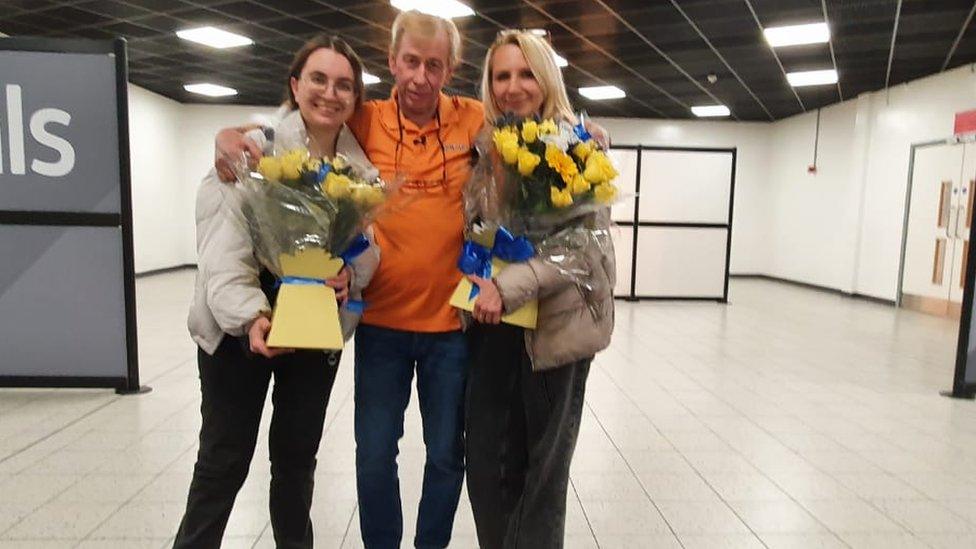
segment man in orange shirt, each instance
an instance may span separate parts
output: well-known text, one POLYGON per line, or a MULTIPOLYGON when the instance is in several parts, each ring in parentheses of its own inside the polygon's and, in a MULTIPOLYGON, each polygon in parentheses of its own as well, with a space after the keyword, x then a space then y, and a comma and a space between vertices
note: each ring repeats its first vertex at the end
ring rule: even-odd
MULTIPOLYGON (((476 100, 441 93, 461 59, 461 39, 454 22, 414 11, 400 13, 393 25, 389 64, 396 85, 390 99, 366 102, 347 124, 385 180, 403 183, 404 204, 395 206, 374 224, 374 235, 381 252, 381 262, 364 296, 367 306, 355 337, 355 420, 357 483, 362 537, 366 548, 399 548, 402 535, 402 515, 396 459, 415 369, 427 456, 414 546, 445 548, 449 543, 463 478, 463 419, 468 350, 457 311, 449 305, 450 296, 462 276, 456 265, 463 241, 462 189, 470 174, 474 139, 484 123, 484 107, 476 100)), ((218 155, 230 159, 247 148, 255 158, 261 153, 234 128, 218 134, 218 155)), ((228 165, 219 159, 216 167, 224 180, 234 179, 228 165)))
POLYGON ((474 139, 485 121, 482 104, 472 99, 446 96, 441 91, 460 59, 460 36, 453 22, 415 12, 404 12, 394 21, 389 65, 396 82, 391 99, 367 102, 349 124, 370 159, 387 181, 400 181, 407 196, 402 206, 395 205, 374 224, 374 234, 382 255, 379 267, 363 297, 368 304, 355 337, 355 425, 358 499, 362 535, 366 548, 399 548, 402 520, 396 458, 415 369, 427 455, 414 546, 445 548, 449 543, 463 478, 463 415, 467 368, 467 347, 457 312, 449 304, 450 296, 462 276, 456 265, 463 241, 462 189, 469 176, 474 139))

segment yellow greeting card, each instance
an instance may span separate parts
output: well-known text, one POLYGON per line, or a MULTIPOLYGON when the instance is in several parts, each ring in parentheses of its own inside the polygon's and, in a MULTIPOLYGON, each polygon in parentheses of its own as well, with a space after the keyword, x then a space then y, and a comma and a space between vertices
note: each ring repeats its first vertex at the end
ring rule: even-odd
MULTIPOLYGON (((296 284, 284 282, 280 287, 272 318, 272 325, 267 342, 269 347, 304 349, 339 350, 343 348, 342 330, 339 321, 338 306, 334 289, 322 284, 296 284)), ((335 277, 343 267, 343 260, 332 256, 323 249, 311 248, 292 255, 282 254, 279 259, 284 277, 295 277, 309 279, 323 280, 335 277)))
MULTIPOLYGON (((534 300, 527 303, 517 310, 502 317, 502 322, 529 329, 535 329, 537 321, 538 309, 538 302, 534 300)), ((450 305, 468 311, 473 311, 477 296, 473 299, 469 299, 473 283, 465 276, 456 288, 450 300, 450 305)), ((492 258, 492 278, 509 264, 500 259, 492 258)))

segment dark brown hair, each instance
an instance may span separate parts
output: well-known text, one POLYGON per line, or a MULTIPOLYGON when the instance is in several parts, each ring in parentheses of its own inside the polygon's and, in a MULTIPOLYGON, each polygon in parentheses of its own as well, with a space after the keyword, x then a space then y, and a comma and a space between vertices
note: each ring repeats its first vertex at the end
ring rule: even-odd
POLYGON ((291 77, 299 79, 309 57, 316 51, 320 49, 329 49, 347 58, 352 68, 354 75, 354 90, 357 96, 356 105, 361 105, 364 100, 364 86, 362 74, 363 68, 362 61, 352 48, 341 38, 324 34, 318 34, 310 40, 297 51, 290 66, 288 78, 285 88, 285 101, 291 109, 297 109, 298 105, 291 88, 290 81, 291 77))

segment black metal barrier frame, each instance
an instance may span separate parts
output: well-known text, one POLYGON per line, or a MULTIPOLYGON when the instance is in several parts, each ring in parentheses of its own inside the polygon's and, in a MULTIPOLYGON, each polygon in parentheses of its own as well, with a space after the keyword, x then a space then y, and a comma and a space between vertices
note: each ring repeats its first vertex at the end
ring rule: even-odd
POLYGON ((632 221, 615 221, 616 225, 632 228, 632 237, 631 274, 629 294, 615 296, 616 298, 628 301, 651 300, 712 301, 727 303, 729 286, 735 182, 737 159, 737 148, 677 147, 638 145, 611 145, 610 150, 628 150, 637 152, 634 208, 632 221), (699 152, 731 154, 732 159, 729 195, 728 217, 726 223, 664 222, 640 221, 641 168, 643 151, 699 152), (715 229, 727 231, 723 296, 670 296, 636 295, 639 229, 642 227, 660 227, 686 229, 715 229))
POLYGON ((121 214, 111 214, 41 211, 13 211, 0 209, 0 225, 70 226, 77 227, 116 227, 121 229, 123 250, 123 276, 125 311, 127 366, 126 377, 36 376, 0 376, 0 387, 114 388, 120 395, 147 392, 149 388, 140 386, 138 361, 133 240, 127 80, 127 48, 125 39, 104 40, 58 39, 26 37, 0 38, 0 50, 114 55, 115 67, 120 185, 121 214))

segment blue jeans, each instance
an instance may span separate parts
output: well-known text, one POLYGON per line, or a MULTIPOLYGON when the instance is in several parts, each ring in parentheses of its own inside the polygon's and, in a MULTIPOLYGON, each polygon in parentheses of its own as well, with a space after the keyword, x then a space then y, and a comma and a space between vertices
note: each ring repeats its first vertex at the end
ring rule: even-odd
POLYGON ((398 443, 403 434, 404 413, 409 401, 413 375, 416 368, 418 393, 427 455, 414 545, 419 548, 444 548, 449 544, 464 474, 463 439, 464 403, 467 369, 467 342, 463 332, 429 333, 408 332, 360 324, 355 335, 355 423, 357 483, 361 531, 366 549, 399 549, 403 527, 397 463, 398 443))

